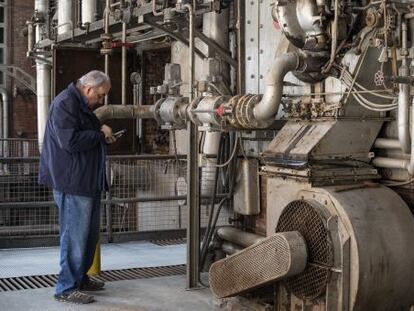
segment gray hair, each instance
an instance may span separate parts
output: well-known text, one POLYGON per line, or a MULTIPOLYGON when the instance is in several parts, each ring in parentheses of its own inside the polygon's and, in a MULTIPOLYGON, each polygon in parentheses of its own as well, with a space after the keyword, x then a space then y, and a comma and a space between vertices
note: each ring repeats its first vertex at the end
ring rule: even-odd
POLYGON ((99 87, 104 84, 106 83, 110 86, 111 86, 111 82, 109 77, 104 72, 96 70, 92 70, 84 75, 77 81, 77 85, 83 87, 87 86, 94 87, 99 87))

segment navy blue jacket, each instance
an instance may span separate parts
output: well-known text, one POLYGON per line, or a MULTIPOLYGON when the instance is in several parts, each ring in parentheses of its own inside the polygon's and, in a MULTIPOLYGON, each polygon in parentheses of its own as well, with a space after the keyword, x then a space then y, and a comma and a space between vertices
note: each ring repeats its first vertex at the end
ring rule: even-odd
POLYGON ((73 83, 56 96, 51 105, 45 132, 40 160, 39 183, 47 185, 56 190, 69 194, 92 197, 107 189, 105 171, 106 145, 104 135, 100 130, 101 126, 100 122, 88 107, 86 99, 81 94, 73 83))

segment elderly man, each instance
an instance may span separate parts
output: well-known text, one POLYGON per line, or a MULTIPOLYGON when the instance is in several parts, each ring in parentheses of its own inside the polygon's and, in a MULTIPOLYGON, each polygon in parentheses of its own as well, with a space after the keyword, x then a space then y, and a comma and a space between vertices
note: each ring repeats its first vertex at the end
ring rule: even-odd
POLYGON ((81 304, 94 302, 94 297, 82 291, 91 291, 102 290, 104 286, 103 282, 90 279, 86 274, 93 262, 94 254, 99 235, 100 217, 100 205, 101 193, 107 190, 105 171, 106 145, 115 142, 110 126, 102 125, 91 110, 101 103, 109 91, 111 86, 109 77, 102 72, 94 70, 84 75, 75 83, 71 84, 54 99, 51 105, 45 132, 40 162, 39 183, 50 186, 53 190, 54 199, 59 208, 60 236, 60 271, 54 298, 59 301, 81 304))

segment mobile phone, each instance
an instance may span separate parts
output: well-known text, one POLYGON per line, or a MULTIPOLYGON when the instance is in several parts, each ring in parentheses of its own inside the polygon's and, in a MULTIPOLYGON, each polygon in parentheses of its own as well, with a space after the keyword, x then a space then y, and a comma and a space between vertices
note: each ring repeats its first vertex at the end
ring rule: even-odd
POLYGON ((116 138, 119 138, 126 133, 127 130, 125 129, 123 129, 114 133, 113 132, 113 136, 116 138))

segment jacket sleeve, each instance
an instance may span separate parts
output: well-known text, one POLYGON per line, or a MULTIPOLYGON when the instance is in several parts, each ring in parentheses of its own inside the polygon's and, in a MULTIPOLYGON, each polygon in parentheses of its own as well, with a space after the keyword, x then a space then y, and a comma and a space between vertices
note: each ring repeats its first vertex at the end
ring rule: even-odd
POLYGON ((79 122, 78 112, 77 109, 78 105, 69 100, 64 100, 54 105, 52 116, 52 124, 60 146, 65 150, 69 152, 74 152, 85 151, 93 148, 100 143, 105 141, 104 135, 100 131, 94 130, 81 130, 79 122))

